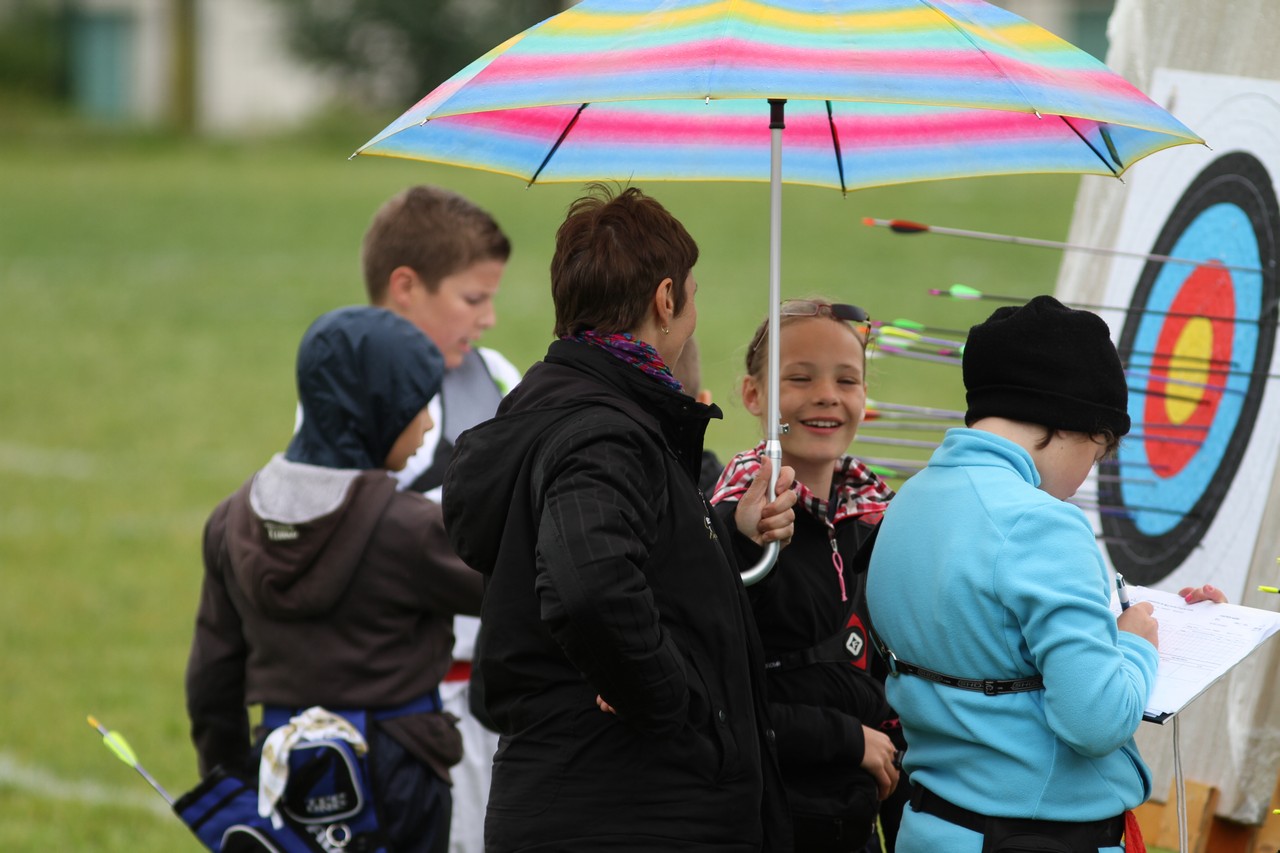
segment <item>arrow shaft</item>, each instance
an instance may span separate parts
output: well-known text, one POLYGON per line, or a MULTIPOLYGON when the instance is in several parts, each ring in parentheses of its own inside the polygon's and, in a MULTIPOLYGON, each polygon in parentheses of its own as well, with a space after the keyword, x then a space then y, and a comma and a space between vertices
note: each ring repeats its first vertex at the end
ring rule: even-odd
POLYGON ((861 443, 877 444, 928 449, 936 449, 938 442, 921 441, 917 440, 858 435, 854 441, 861 443))
POLYGON ((1208 399, 1193 397, 1168 392, 1156 391, 1144 388, 1130 387, 1129 392, 1135 394, 1163 399, 1169 399, 1189 403, 1198 406, 1208 405, 1208 399))
POLYGON ((904 404, 899 404, 873 400, 868 399, 867 408, 882 410, 886 412, 903 412, 926 416, 963 420, 964 416, 963 411, 904 404))
POLYGON ((876 465, 882 467, 914 472, 921 470, 926 466, 926 462, 919 460, 914 460, 895 458, 876 458, 863 456, 859 458, 863 463, 869 465, 876 465))
POLYGON ((1117 506, 1106 504, 1101 504, 1095 501, 1081 501, 1073 498, 1069 502, 1084 509, 1096 509, 1100 514, 1119 515, 1129 516, 1134 512, 1147 512, 1176 515, 1182 517, 1195 518, 1195 515, 1181 511, 1156 507, 1138 506, 1117 506))
POLYGON ((1137 433, 1131 432, 1125 436, 1125 440, 1130 440, 1163 443, 1182 444, 1196 446, 1200 446, 1204 443, 1202 438, 1190 438, 1175 436, 1154 435, 1142 433, 1137 433))
POLYGON ((865 410, 865 422, 878 421, 882 420, 886 421, 913 420, 955 422, 961 418, 948 415, 932 415, 920 413, 885 411, 868 406, 865 410))
POLYGON ((902 340, 915 341, 948 347, 959 348, 964 342, 959 340, 940 338, 922 335, 913 329, 906 329, 889 322, 875 324, 878 330, 877 334, 883 337, 893 337, 895 341, 902 340))
MULTIPOLYGON (((1280 378, 1280 374, 1276 374, 1256 371, 1241 370, 1210 366, 1201 367, 1197 366, 1177 365, 1169 363, 1156 364, 1153 359, 1152 364, 1140 365, 1150 368, 1158 368, 1171 373, 1177 371, 1191 372, 1195 371, 1204 373, 1213 376, 1234 376, 1257 377, 1269 379, 1280 378)), ((1166 356, 1156 356, 1164 358, 1171 358, 1166 356)))
POLYGON ((1125 375, 1129 377, 1147 380, 1153 382, 1207 390, 1227 393, 1244 394, 1242 390, 1225 386, 1179 379, 1167 375, 1161 376, 1140 371, 1126 370, 1125 375))
POLYGON ((1213 265, 1229 270, 1263 274, 1268 271, 1255 267, 1221 263, 1213 260, 1185 258, 1156 253, 1138 252, 1107 247, 1087 246, 1081 244, 989 232, 930 225, 905 221, 868 218, 863 220, 864 224, 888 228, 897 234, 929 233, 955 237, 1069 251, 1081 251, 1096 254, 1194 266, 1213 265))
POLYGON ((1235 368, 1240 366, 1238 362, 1232 360, 1172 353, 1163 353, 1147 350, 1131 350, 1128 355, 1163 359, 1169 361, 1193 362, 1199 364, 1222 365, 1235 368))
POLYGON ((917 352, 886 344, 880 344, 876 349, 883 354, 956 366, 960 365, 960 359, 954 357, 917 352))
MULTIPOLYGON (((1105 311, 1191 319, 1202 319, 1219 322, 1260 325, 1265 321, 1260 318, 1231 317, 1201 313, 1151 309, 1139 307, 1125 307, 1077 302, 1063 302, 1069 307, 1094 311, 1105 311)), ((929 290, 929 295, 972 300, 995 301, 1010 304, 1026 304, 1026 297, 1009 295, 993 294, 977 291, 962 297, 956 296, 945 290, 935 288, 929 290)), ((1274 310, 1274 304, 1266 313, 1274 310)))

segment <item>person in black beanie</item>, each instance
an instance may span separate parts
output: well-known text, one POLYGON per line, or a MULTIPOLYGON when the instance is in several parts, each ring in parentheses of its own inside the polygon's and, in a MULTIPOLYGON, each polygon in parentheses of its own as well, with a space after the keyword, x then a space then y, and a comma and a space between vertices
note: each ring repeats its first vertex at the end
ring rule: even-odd
POLYGON ((962 363, 968 408, 965 419, 967 427, 990 415, 1040 425, 1051 429, 1105 436, 1108 453, 1130 429, 1127 401, 1128 391, 1123 368, 1106 323, 1094 313, 1067 308, 1051 296, 1041 295, 1022 306, 1000 307, 984 322, 970 328, 962 363))
POLYGON ((873 623, 900 676, 887 680, 888 700, 898 710, 908 746, 903 760, 913 791, 897 840, 896 853, 1038 850, 1085 852, 1141 849, 1132 810, 1150 796, 1153 782, 1133 740, 1153 686, 1158 666, 1158 628, 1147 602, 1136 603, 1117 618, 1110 609, 1112 582, 1087 516, 1067 500, 1130 428, 1125 373, 1105 321, 1090 312, 1070 309, 1050 296, 1037 296, 1021 307, 1002 307, 970 330, 962 361, 968 408, 964 428, 950 429, 925 468, 905 483, 885 514, 871 558, 867 591, 873 623), (1008 843, 1013 835, 1034 839, 1026 847, 1008 843))

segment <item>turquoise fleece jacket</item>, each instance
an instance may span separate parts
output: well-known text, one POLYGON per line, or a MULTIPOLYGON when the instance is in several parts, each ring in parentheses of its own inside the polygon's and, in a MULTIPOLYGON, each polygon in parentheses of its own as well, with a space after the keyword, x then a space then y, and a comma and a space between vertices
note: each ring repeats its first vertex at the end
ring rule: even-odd
MULTIPOLYGON (((1118 629, 1109 605, 1111 584, 1090 523, 1081 510, 1038 489, 1040 477, 1028 452, 1012 442, 980 430, 952 429, 923 470, 906 482, 885 514, 869 567, 868 597, 874 628, 900 659, 950 675, 969 678, 1010 679, 1043 675, 1045 690, 992 697, 904 675, 888 678, 888 699, 900 714, 908 746, 904 763, 912 779, 953 803, 984 814, 1082 822, 1112 817, 1147 800, 1152 781, 1133 740, 1156 676, 1159 655, 1150 642, 1118 629)), ((897 850, 979 850, 979 835, 908 808, 897 850)))

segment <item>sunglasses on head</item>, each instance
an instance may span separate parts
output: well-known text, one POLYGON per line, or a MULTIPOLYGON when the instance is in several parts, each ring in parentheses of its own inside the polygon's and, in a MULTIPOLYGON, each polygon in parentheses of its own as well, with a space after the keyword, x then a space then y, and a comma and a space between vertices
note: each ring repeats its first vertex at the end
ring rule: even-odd
POLYGON ((865 345, 869 338, 871 330, 871 318, 867 311, 859 306, 841 303, 831 303, 809 300, 790 300, 782 303, 780 307, 780 317, 825 316, 852 324, 855 333, 865 345))
MULTIPOLYGON (((871 319, 867 311, 859 306, 841 303, 832 303, 810 300, 788 300, 780 304, 780 317, 826 316, 841 321, 850 323, 855 334, 866 347, 871 331, 871 319)), ((753 340, 750 349, 752 353, 759 347, 765 337, 766 327, 762 326, 753 340)))
POLYGON ((780 307, 780 316, 813 316, 824 315, 840 320, 869 325, 871 318, 865 309, 855 305, 839 303, 830 303, 808 300, 790 300, 782 303, 780 307))

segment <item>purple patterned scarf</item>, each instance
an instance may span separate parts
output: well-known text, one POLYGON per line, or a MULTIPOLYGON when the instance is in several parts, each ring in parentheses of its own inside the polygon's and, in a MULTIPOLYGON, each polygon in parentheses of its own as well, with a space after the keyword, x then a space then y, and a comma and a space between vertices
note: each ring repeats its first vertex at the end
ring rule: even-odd
POLYGON ((602 334, 591 329, 576 334, 565 335, 562 339, 575 341, 598 347, 625 362, 632 365, 673 390, 684 391, 681 383, 676 379, 655 348, 648 343, 638 340, 629 333, 602 334))

